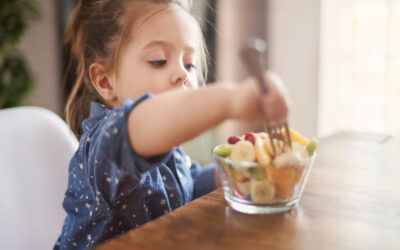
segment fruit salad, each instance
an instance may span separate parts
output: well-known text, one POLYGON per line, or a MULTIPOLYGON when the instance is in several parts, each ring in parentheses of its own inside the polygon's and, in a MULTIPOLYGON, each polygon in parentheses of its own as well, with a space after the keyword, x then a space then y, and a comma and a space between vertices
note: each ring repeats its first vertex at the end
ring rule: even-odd
POLYGON ((292 198, 296 190, 304 180, 304 170, 309 164, 309 160, 314 154, 317 148, 318 142, 314 139, 310 140, 294 130, 290 128, 290 134, 292 142, 291 148, 284 142, 283 138, 273 138, 272 142, 275 148, 275 155, 273 152, 270 138, 265 132, 260 133, 248 132, 242 136, 233 136, 229 137, 227 143, 219 145, 213 150, 217 163, 221 166, 222 174, 226 177, 223 178, 234 191, 236 196, 258 204, 264 204, 275 203, 281 201, 285 201, 292 198))

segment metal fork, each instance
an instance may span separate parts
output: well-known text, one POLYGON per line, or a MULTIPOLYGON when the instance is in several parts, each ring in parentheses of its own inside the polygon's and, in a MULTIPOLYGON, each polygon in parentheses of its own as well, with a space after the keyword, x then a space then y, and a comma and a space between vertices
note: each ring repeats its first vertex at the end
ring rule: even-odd
MULTIPOLYGON (((249 72, 251 74, 255 77, 258 83, 260 89, 263 94, 268 93, 268 84, 264 77, 263 73, 263 69, 261 61, 261 55, 265 53, 267 46, 263 39, 251 39, 246 47, 244 47, 241 53, 241 57, 249 72)), ((289 128, 287 121, 280 122, 274 121, 270 121, 267 116, 263 124, 266 131, 269 137, 274 157, 277 153, 275 146, 273 139, 283 140, 291 149, 291 139, 290 135, 289 128), (285 130, 286 139, 282 132, 284 128, 285 130)))

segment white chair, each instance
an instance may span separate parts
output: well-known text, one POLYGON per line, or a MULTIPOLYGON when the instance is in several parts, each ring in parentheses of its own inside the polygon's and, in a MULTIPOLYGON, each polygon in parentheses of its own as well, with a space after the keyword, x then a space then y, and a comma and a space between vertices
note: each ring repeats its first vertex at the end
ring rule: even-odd
POLYGON ((0 249, 51 249, 61 232, 63 221, 65 217, 65 213, 62 207, 62 203, 67 185, 69 161, 77 148, 78 142, 63 120, 54 113, 46 109, 37 107, 19 107, 0 110, 0 233, 1 237, 0 244, 0 249))

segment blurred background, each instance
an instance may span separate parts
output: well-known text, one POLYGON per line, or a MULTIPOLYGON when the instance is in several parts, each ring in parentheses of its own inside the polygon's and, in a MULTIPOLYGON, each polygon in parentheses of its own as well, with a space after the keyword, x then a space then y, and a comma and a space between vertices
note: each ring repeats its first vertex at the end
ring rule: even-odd
MULTIPOLYGON (((210 52, 210 72, 209 81, 236 81, 244 79, 247 74, 238 56, 238 52, 248 38, 255 36, 264 38, 268 44, 267 66, 283 79, 290 93, 292 100, 289 122, 291 126, 308 137, 323 137, 340 130, 353 130, 372 133, 400 135, 400 30, 397 26, 400 22, 400 0, 304 0, 300 1, 284 0, 194 0, 194 15, 203 23, 204 31, 210 52)), ((25 59, 34 79, 33 87, 20 104, 45 107, 64 117, 63 108, 69 88, 63 85, 65 61, 62 50, 62 37, 69 16, 75 2, 71 0, 36 0, 40 17, 32 20, 18 44, 18 48, 25 59)), ((260 129, 258 124, 243 124, 235 122, 227 122, 217 128, 210 130, 184 146, 188 154, 202 163, 211 161, 210 149, 233 133, 239 134, 247 130, 255 130, 260 129)))

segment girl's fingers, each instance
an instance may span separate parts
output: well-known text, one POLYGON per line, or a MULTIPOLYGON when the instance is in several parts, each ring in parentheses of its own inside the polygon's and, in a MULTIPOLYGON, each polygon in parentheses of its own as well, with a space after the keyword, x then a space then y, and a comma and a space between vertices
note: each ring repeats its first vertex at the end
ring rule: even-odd
POLYGON ((279 89, 274 86, 276 85, 271 84, 270 92, 263 96, 262 102, 263 106, 264 112, 269 120, 273 121, 277 121, 286 120, 288 115, 288 105, 286 101, 286 99, 284 95, 279 89))
POLYGON ((275 97, 271 98, 268 98, 264 99, 263 105, 265 114, 269 120, 274 121, 282 121, 287 119, 288 113, 288 107, 283 97, 275 97))
POLYGON ((285 100, 288 107, 292 107, 292 103, 291 98, 288 91, 281 78, 275 73, 271 71, 265 71, 264 75, 267 80, 272 92, 277 92, 281 94, 285 100))

